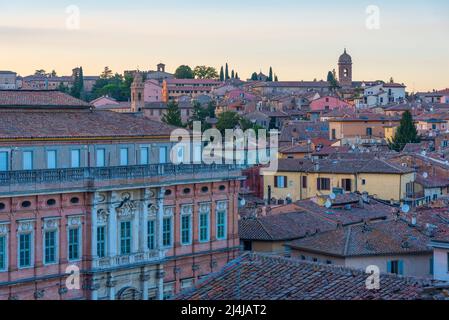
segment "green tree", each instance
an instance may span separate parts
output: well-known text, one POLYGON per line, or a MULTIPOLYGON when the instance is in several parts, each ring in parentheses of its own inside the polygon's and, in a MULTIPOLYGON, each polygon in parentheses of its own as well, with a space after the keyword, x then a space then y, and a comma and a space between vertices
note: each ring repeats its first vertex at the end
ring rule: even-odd
POLYGON ((238 73, 236 71, 235 78, 236 79, 240 79, 238 73))
POLYGON ((278 77, 279 76, 275 75, 274 81, 277 82, 279 81, 278 77))
POLYGON ((406 144, 411 143, 420 143, 420 138, 418 134, 417 129, 413 121, 412 115, 409 111, 405 111, 402 116, 402 118, 399 126, 394 137, 389 143, 391 149, 399 152, 403 150, 406 144))
POLYGON ((235 79, 235 72, 233 69, 231 72, 231 79, 235 79))
POLYGON ((238 124, 239 126, 240 117, 236 112, 230 111, 224 111, 218 115, 217 122, 216 126, 218 130, 224 134, 226 129, 234 129, 238 124))
POLYGON ((228 63, 226 63, 225 68, 225 80, 229 80, 230 79, 229 74, 229 70, 228 63))
POLYGON ((84 98, 84 82, 83 71, 82 67, 78 67, 80 68, 77 68, 75 73, 74 75, 73 84, 71 88, 70 94, 74 97, 79 99, 84 98))
POLYGON ((336 78, 335 77, 335 70, 333 71, 329 71, 327 77, 327 81, 329 84, 329 89, 332 91, 334 91, 341 87, 339 85, 339 84, 336 78))
POLYGON ((272 82, 273 80, 273 70, 271 66, 269 70, 269 75, 267 80, 268 82, 272 82))
POLYGON ((221 66, 220 73, 219 78, 220 76, 220 81, 224 82, 222 81, 226 80, 224 78, 224 70, 223 66, 221 66))
POLYGON ((182 124, 181 112, 179 108, 178 103, 172 100, 168 102, 167 107, 167 112, 163 115, 162 120, 164 123, 175 126, 180 127, 184 127, 183 122, 182 124))
POLYGON ((47 75, 46 71, 43 69, 38 69, 37 71, 36 69, 34 75, 38 75, 45 76, 47 75))
POLYGON ((112 77, 113 77, 113 73, 112 70, 110 70, 108 66, 106 66, 100 76, 100 78, 104 79, 108 79, 112 77))
POLYGON ((194 79, 195 76, 194 73, 190 67, 186 65, 182 65, 178 67, 175 72, 175 78, 180 79, 194 79))
POLYGON ((251 80, 254 81, 258 81, 259 79, 258 80, 258 76, 257 72, 254 72, 251 76, 251 80))
POLYGON ((193 72, 194 76, 198 79, 217 79, 219 76, 215 68, 206 66, 196 66, 193 72))

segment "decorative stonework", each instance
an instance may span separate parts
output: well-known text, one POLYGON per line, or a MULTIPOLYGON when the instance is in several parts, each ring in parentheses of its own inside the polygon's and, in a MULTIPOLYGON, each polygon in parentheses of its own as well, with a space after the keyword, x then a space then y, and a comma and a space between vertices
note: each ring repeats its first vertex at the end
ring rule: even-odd
POLYGON ((148 281, 152 278, 151 277, 150 273, 146 272, 144 274, 143 272, 140 276, 140 280, 144 282, 148 281))
POLYGON ((218 201, 217 204, 217 210, 219 211, 223 211, 227 210, 227 201, 218 201))
POLYGON ((45 219, 44 222, 44 230, 49 230, 58 229, 58 219, 52 218, 50 219, 45 219))
POLYGON ((150 204, 150 206, 148 212, 149 217, 153 217, 156 216, 159 209, 159 207, 158 206, 154 204, 150 204))
POLYGON ((8 225, 6 224, 0 224, 0 235, 6 235, 8 232, 8 225))
POLYGON ((45 291, 46 290, 38 290, 34 292, 34 296, 36 299, 40 299, 44 297, 45 291))
POLYGON ((184 215, 192 215, 193 213, 193 205, 185 205, 181 207, 181 214, 184 215))
POLYGON ((68 220, 68 226, 71 227, 80 227, 82 225, 82 221, 80 216, 75 216, 77 217, 69 217, 68 220))
POLYGON ((106 198, 106 194, 100 193, 101 194, 97 194, 95 200, 96 203, 103 203, 105 202, 107 197, 106 198))
POLYGON ((18 222, 18 232, 29 232, 33 231, 34 227, 34 222, 32 221, 22 221, 18 222))
POLYGON ((200 213, 209 213, 211 208, 211 207, 210 203, 202 203, 201 205, 200 203, 200 207, 199 209, 200 213))
POLYGON ((174 212, 174 207, 165 207, 164 210, 164 216, 173 216, 174 212))
POLYGON ((135 203, 134 205, 133 201, 127 200, 125 200, 122 204, 115 209, 119 218, 123 220, 126 219, 132 219, 134 216, 136 209, 137 209, 135 203))
POLYGON ((102 225, 108 224, 107 223, 109 214, 109 210, 105 209, 102 208, 97 211, 97 224, 102 225))

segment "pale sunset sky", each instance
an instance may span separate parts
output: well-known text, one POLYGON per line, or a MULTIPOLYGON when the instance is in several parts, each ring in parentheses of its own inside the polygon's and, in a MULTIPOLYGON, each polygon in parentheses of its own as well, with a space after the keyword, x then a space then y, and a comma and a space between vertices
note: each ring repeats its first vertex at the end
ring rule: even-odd
POLYGON ((180 64, 213 66, 218 69, 227 62, 245 80, 254 71, 268 72, 270 65, 281 80, 300 80, 325 79, 328 71, 337 68, 337 60, 345 47, 352 56, 354 64, 353 80, 387 80, 391 77, 408 86, 408 91, 439 89, 449 87, 449 0, 408 1, 398 0, 343 0, 337 1, 269 0, 157 0, 129 0, 125 1, 107 0, 43 0, 39 1, 15 0, 0 0, 0 70, 13 70, 23 76, 31 74, 37 69, 56 70, 59 75, 69 75, 74 66, 83 66, 85 75, 98 75, 107 64, 114 72, 138 68, 142 70, 155 69, 157 63, 164 62, 171 73, 180 64), (80 9, 80 29, 71 30, 65 26, 69 16, 65 8, 75 5, 80 9), (365 11, 370 4, 379 7, 379 29, 370 30, 365 24, 370 15, 365 11))

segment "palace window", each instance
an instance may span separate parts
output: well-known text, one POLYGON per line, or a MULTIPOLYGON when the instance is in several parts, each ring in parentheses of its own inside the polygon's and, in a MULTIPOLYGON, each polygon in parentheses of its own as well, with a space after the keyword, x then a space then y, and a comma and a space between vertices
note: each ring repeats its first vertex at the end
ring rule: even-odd
POLYGON ((48 150, 47 153, 47 168, 50 169, 56 169, 57 165, 57 151, 55 150, 48 150))
POLYGON ((172 218, 170 217, 165 217, 163 220, 163 246, 166 247, 170 247, 172 244, 172 218))
POLYGON ((104 167, 106 163, 105 162, 105 155, 106 153, 104 148, 101 148, 96 150, 96 166, 99 167, 104 167))
POLYGON ((160 147, 159 150, 159 162, 160 164, 164 164, 167 163, 167 147, 160 147))
POLYGON ((0 171, 7 171, 8 169, 8 152, 2 152, 4 151, 0 152, 0 171))
POLYGON ((184 245, 190 245, 191 243, 191 214, 184 214, 182 215, 181 216, 181 244, 184 245))
POLYGON ((24 234, 20 234, 19 237, 19 267, 22 268, 30 267, 32 263, 31 258, 32 253, 31 250, 32 235, 31 233, 28 233, 24 234))
POLYGON ((226 207, 222 208, 221 209, 219 204, 219 207, 216 212, 216 236, 217 240, 222 240, 226 239, 226 220, 227 216, 226 207))
POLYGON ((23 164, 23 170, 33 170, 33 151, 24 151, 23 154, 23 160, 22 158, 23 164))
POLYGON ((47 264, 51 264, 56 263, 56 255, 57 245, 56 238, 57 240, 56 234, 58 233, 54 230, 50 231, 46 231, 44 235, 44 263, 47 264))
POLYGON ((81 157, 80 155, 81 153, 79 149, 73 149, 75 150, 71 150, 71 168, 78 168, 82 165, 80 163, 81 161, 81 157))
POLYGON ((199 219, 199 241, 201 242, 205 242, 209 241, 210 232, 209 231, 209 210, 205 210, 200 212, 199 219))
POLYGON ((78 228, 72 228, 68 230, 68 257, 69 261, 75 261, 80 259, 80 237, 79 232, 80 234, 80 229, 78 228))
POLYGON ((121 148, 120 151, 120 166, 127 166, 128 164, 128 148, 121 148))
POLYGON ((6 268, 6 259, 7 255, 6 248, 7 248, 6 243, 6 236, 2 235, 4 236, 0 236, 0 271, 4 271, 6 268))
POLYGON ((148 240, 147 238, 148 248, 150 250, 154 250, 155 248, 155 221, 153 220, 149 220, 148 223, 148 240))
POLYGON ((121 255, 129 255, 131 252, 131 222, 129 221, 124 221, 120 223, 120 249, 121 255))
POLYGON ((148 165, 149 163, 149 148, 147 147, 141 147, 140 150, 140 164, 143 165, 148 165))
POLYGON ((104 258, 106 255, 106 230, 105 226, 101 226, 97 227, 97 256, 100 258, 104 258))

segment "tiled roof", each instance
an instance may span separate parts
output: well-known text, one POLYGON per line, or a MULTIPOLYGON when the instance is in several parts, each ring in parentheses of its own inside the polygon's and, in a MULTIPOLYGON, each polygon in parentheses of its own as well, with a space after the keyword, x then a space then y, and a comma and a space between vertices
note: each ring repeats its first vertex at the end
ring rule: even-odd
POLYGON ((59 91, 41 90, 0 90, 0 109, 5 108, 25 108, 67 108, 67 107, 74 108, 91 108, 90 104, 59 91))
POLYGON ((250 218, 239 220, 239 233, 240 239, 248 240, 271 241, 277 241, 297 239, 318 232, 335 229, 336 223, 322 216, 300 211, 273 215, 257 218, 250 218))
POLYGON ((4 139, 27 138, 31 139, 42 138, 76 138, 99 137, 124 137, 163 136, 169 136, 173 128, 163 123, 149 120, 144 118, 129 114, 123 114, 110 111, 89 110, 65 111, 16 111, 18 110, 10 111, 0 111, 0 139, 4 139))
POLYGON ((373 121, 380 122, 378 121, 385 122, 398 122, 401 120, 399 117, 393 116, 388 116, 380 114, 372 113, 365 113, 361 114, 358 114, 354 116, 345 117, 339 118, 332 118, 328 121, 333 122, 362 122, 360 121, 366 122, 373 121))
POLYGON ((430 253, 431 249, 427 246, 430 241, 430 237, 421 232, 416 228, 409 226, 408 222, 399 219, 395 221, 390 220, 366 224, 343 227, 333 230, 290 242, 287 245, 294 248, 321 253, 327 255, 343 257, 348 257, 378 255, 417 254, 430 253))
POLYGON ((298 121, 296 122, 291 122, 282 128, 281 132, 280 141, 290 142, 291 144, 292 138, 297 141, 310 139, 317 138, 329 138, 329 123, 325 122, 298 121))
POLYGON ((414 172, 415 170, 411 168, 401 166, 383 159, 360 159, 352 158, 350 159, 323 159, 314 161, 309 159, 280 159, 278 162, 278 172, 297 172, 320 173, 348 173, 352 174, 361 173, 374 173, 397 174, 402 174, 414 172))
POLYGON ((264 82, 260 83, 255 87, 299 87, 297 88, 306 87, 311 87, 328 88, 330 84, 326 81, 280 81, 278 82, 264 82))
POLYGON ((193 288, 177 296, 176 299, 183 300, 410 300, 419 299, 424 287, 428 286, 431 282, 402 276, 381 274, 380 279, 381 285, 379 290, 367 290, 366 285, 367 274, 365 272, 344 267, 316 264, 298 260, 253 253, 246 253, 224 267, 220 272, 210 275, 193 288))

